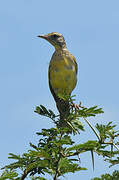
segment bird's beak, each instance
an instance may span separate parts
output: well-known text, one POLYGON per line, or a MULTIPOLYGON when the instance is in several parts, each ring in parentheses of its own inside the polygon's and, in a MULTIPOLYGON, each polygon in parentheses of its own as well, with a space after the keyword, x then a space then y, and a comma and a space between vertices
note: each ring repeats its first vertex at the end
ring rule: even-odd
POLYGON ((36 37, 38 37, 48 40, 48 36, 46 35, 39 35, 36 37))

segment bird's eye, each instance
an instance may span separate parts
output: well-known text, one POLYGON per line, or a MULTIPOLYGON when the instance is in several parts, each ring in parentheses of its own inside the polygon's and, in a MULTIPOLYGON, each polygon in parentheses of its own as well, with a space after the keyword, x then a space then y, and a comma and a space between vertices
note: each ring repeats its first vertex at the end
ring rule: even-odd
POLYGON ((57 39, 55 38, 57 38, 59 37, 55 34, 54 33, 53 38, 57 39))

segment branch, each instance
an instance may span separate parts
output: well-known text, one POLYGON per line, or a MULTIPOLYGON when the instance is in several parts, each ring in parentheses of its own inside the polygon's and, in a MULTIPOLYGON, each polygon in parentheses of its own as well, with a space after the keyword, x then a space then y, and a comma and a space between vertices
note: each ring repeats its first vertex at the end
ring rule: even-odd
POLYGON ((54 180, 57 180, 58 174, 59 176, 58 166, 61 156, 61 154, 59 154, 59 157, 57 163, 56 172, 54 178, 54 180))
POLYGON ((20 179, 20 180, 24 180, 30 172, 31 171, 24 170, 24 171, 20 179))
MULTIPOLYGON (((60 146, 59 149, 59 156, 57 162, 56 172, 54 178, 52 179, 57 180, 57 178, 59 174, 58 166, 59 164, 60 159, 62 156, 61 151, 60 153, 61 149, 62 146, 60 146)), ((62 133, 61 131, 60 141, 61 139, 63 134, 62 133)))
MULTIPOLYGON (((97 133, 96 131, 91 124, 85 117, 84 119, 93 131, 97 137, 100 143, 100 137, 97 133)), ((119 149, 117 145, 112 142, 101 142, 101 144, 113 145, 119 152, 119 149)))

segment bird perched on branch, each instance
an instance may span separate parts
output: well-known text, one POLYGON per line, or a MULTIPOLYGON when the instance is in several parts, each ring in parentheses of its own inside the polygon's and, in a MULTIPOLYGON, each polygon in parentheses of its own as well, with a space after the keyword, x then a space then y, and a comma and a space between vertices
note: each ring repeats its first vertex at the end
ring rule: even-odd
POLYGON ((77 82, 77 65, 75 57, 68 51, 64 37, 60 34, 56 32, 53 32, 46 35, 39 35, 37 36, 46 40, 50 43, 55 47, 55 51, 52 56, 49 66, 49 74, 48 72, 49 84, 50 90, 56 102, 57 107, 60 114, 60 119, 62 119, 66 118, 70 111, 69 102, 69 101, 61 97, 64 96, 70 96, 71 94, 71 93, 75 87, 77 82))

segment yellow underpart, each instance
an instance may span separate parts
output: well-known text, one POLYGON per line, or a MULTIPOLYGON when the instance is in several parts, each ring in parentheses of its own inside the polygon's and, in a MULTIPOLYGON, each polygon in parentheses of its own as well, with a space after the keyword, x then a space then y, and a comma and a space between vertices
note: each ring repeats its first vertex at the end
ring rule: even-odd
POLYGON ((60 94, 65 95, 63 94, 69 95, 75 87, 76 85, 77 80, 76 73, 76 68, 74 62, 69 58, 64 57, 56 59, 58 58, 53 58, 50 63, 49 69, 50 79, 50 83, 52 87, 56 94, 60 94))

